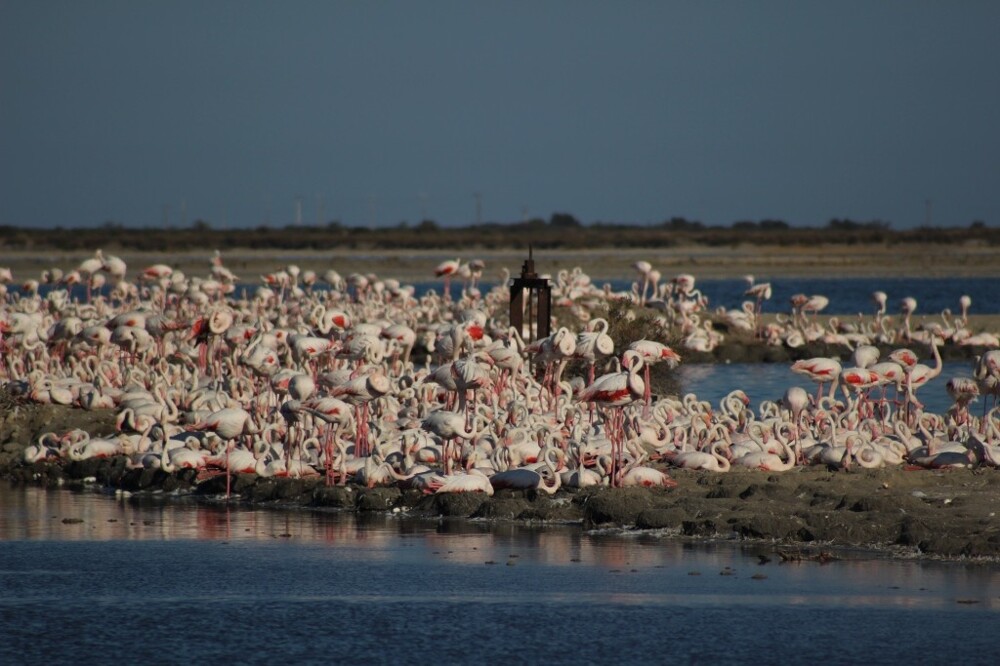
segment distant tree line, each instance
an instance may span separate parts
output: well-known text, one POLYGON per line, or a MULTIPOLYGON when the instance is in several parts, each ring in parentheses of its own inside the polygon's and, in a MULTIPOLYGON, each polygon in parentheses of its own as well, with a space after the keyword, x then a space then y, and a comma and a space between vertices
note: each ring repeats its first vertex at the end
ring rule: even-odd
POLYGON ((425 249, 456 247, 504 248, 534 246, 540 248, 634 247, 668 247, 685 244, 720 246, 749 243, 786 245, 790 246, 820 243, 854 244, 931 242, 946 243, 977 241, 1000 246, 1000 231, 978 220, 963 228, 922 228, 894 231, 889 223, 879 220, 864 222, 838 218, 832 219, 822 228, 797 228, 779 219, 739 220, 727 227, 706 225, 699 221, 676 216, 653 225, 600 222, 585 225, 569 212, 553 213, 548 220, 537 217, 513 223, 488 222, 462 227, 444 227, 429 218, 414 225, 403 223, 391 228, 350 227, 336 220, 323 225, 297 225, 215 229, 208 220, 197 219, 187 228, 133 228, 111 220, 98 227, 33 229, 0 224, 0 248, 86 250, 98 247, 145 251, 240 247, 254 249, 402 248, 425 249))

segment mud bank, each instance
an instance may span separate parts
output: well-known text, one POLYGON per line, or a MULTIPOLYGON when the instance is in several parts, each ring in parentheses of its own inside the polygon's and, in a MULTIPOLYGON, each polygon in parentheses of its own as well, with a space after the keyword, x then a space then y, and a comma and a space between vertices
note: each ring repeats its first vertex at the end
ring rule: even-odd
MULTIPOLYGON (((768 543, 779 550, 790 548, 815 553, 839 548, 866 549, 903 557, 1000 558, 1000 472, 990 469, 936 471, 894 469, 833 472, 812 466, 781 473, 736 470, 725 474, 672 470, 676 489, 622 489, 594 488, 577 491, 561 490, 552 496, 530 491, 498 491, 492 498, 481 494, 424 495, 418 491, 395 488, 327 487, 321 479, 261 478, 248 473, 232 476, 233 503, 253 507, 303 507, 358 511, 396 511, 417 517, 443 516, 493 520, 579 523, 585 528, 613 527, 654 530, 699 539, 751 540, 768 543)), ((27 465, 20 462, 26 430, 43 424, 58 428, 69 424, 70 415, 88 416, 97 427, 106 415, 47 406, 24 406, 18 414, 3 421, 0 472, 13 483, 83 491, 146 493, 177 493, 203 502, 224 503, 225 475, 206 478, 192 469, 170 474, 154 469, 127 469, 125 457, 27 465)))

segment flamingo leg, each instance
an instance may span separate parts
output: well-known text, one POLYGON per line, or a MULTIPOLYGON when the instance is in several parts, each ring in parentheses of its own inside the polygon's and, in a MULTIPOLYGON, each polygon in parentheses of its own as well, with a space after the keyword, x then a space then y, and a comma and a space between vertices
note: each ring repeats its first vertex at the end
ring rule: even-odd
POLYGON ((644 405, 642 415, 644 420, 649 418, 650 414, 651 395, 650 374, 649 364, 644 364, 644 378, 645 382, 644 395, 644 405))
POLYGON ((226 499, 229 500, 231 496, 231 477, 230 454, 232 447, 232 443, 228 442, 226 449, 226 499))

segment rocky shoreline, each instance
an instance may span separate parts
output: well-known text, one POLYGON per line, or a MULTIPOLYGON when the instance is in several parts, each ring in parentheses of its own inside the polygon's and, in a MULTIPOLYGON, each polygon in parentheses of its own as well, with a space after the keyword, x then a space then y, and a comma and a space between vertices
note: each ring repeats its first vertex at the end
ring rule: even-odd
MULTIPOLYGON (((927 471, 892 468, 873 470, 831 471, 819 466, 778 473, 735 469, 729 473, 671 470, 677 488, 592 488, 576 491, 562 490, 551 496, 535 491, 498 491, 492 498, 480 493, 425 495, 416 490, 325 485, 322 479, 262 478, 252 474, 233 475, 233 504, 249 507, 333 509, 362 512, 395 512, 414 517, 447 517, 542 523, 579 523, 585 530, 604 527, 647 530, 696 539, 747 540, 768 545, 777 551, 793 550, 814 557, 840 549, 863 550, 890 556, 993 561, 1000 557, 1000 474, 991 469, 927 471)), ((24 446, 24 428, 44 424, 57 429, 82 411, 54 406, 25 405, 21 414, 8 414, 0 427, 0 474, 13 483, 81 491, 96 490, 137 495, 172 495, 213 503, 225 503, 225 474, 205 478, 192 469, 170 474, 157 469, 126 469, 126 457, 25 465, 17 456, 24 446)), ((90 412, 95 428, 111 416, 90 412)))

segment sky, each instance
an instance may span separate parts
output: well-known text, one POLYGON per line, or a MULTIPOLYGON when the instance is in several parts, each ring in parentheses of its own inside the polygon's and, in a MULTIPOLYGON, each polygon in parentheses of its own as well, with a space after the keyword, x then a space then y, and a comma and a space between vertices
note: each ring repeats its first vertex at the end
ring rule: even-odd
POLYGON ((676 216, 724 227, 741 220, 779 219, 795 226, 824 226, 831 218, 889 222, 891 227, 1000 225, 1000 60, 996 47, 1000 2, 903 0, 777 1, 450 1, 0 0, 0 224, 27 227, 94 227, 110 221, 132 227, 185 226, 202 219, 215 228, 279 227, 294 223, 389 227, 431 218, 444 226, 513 221, 567 212, 583 222, 658 223, 676 216))

